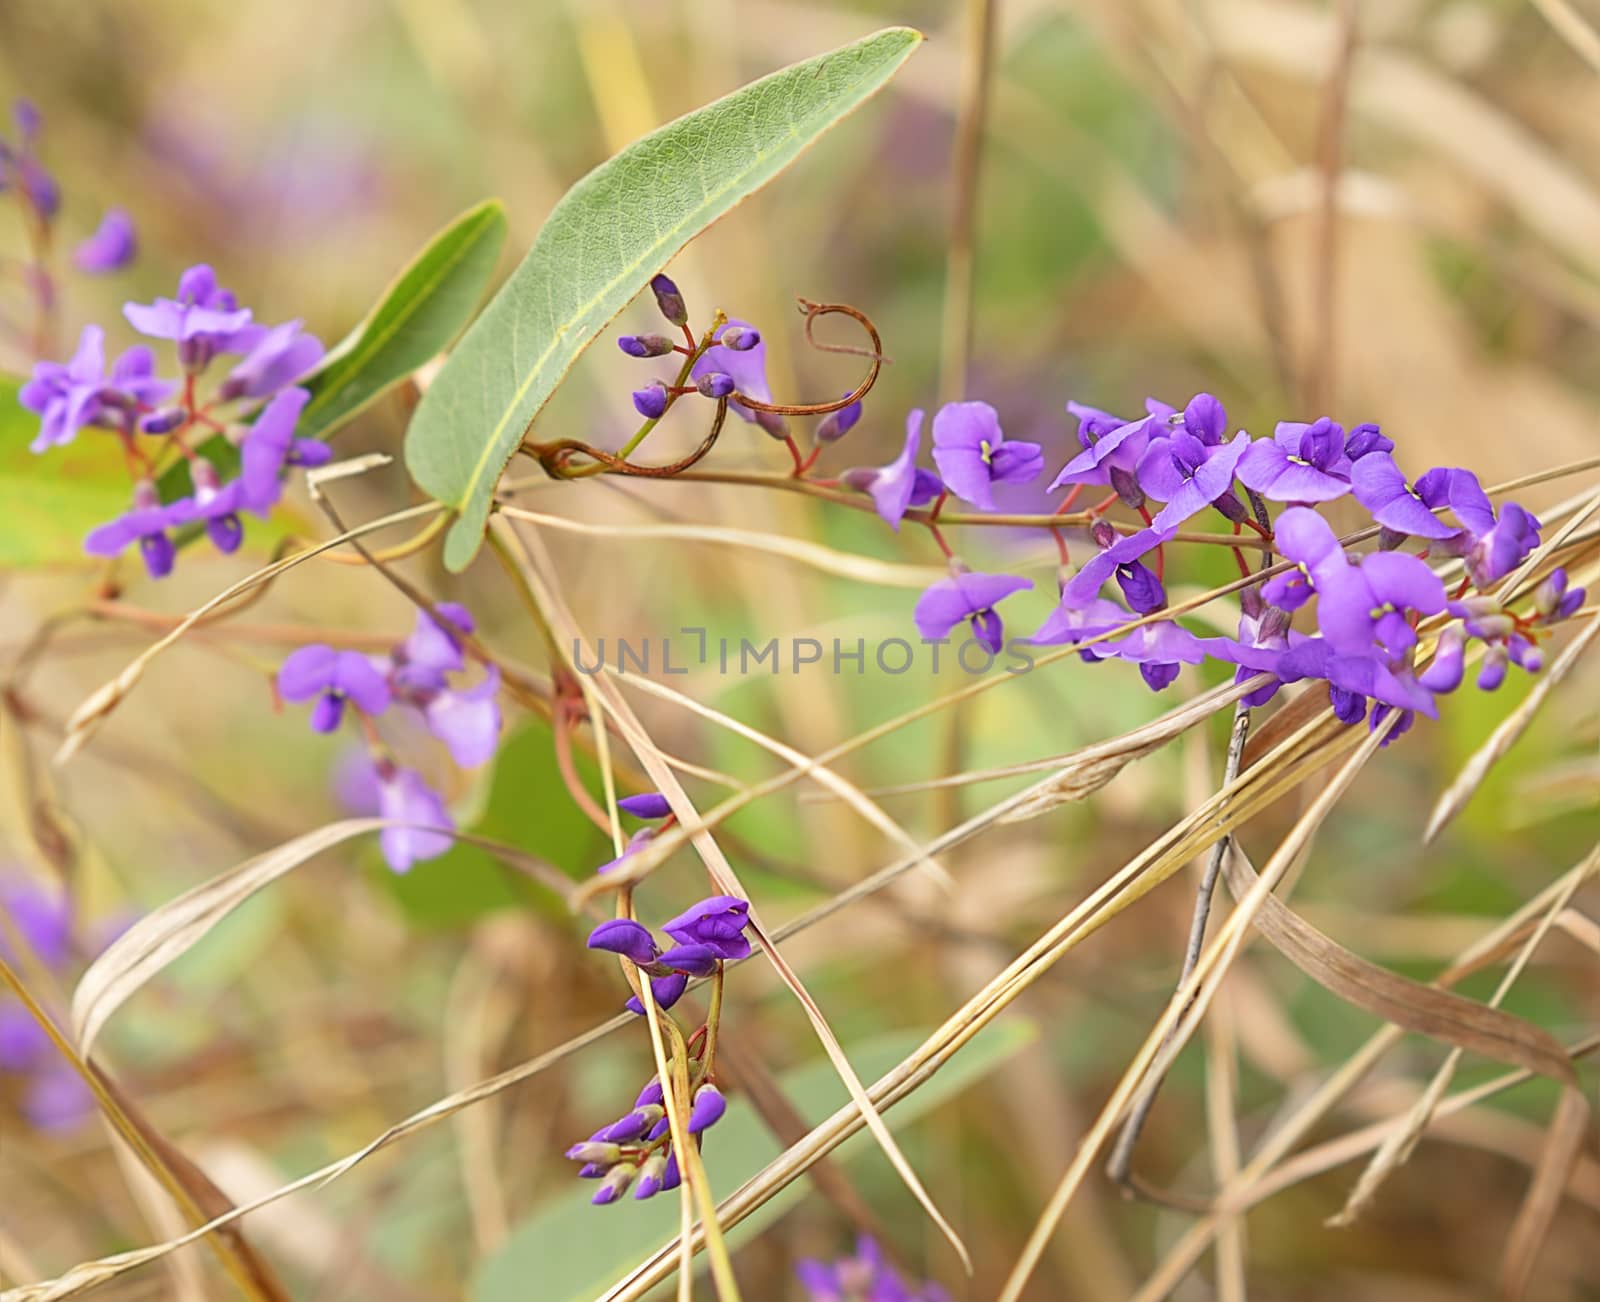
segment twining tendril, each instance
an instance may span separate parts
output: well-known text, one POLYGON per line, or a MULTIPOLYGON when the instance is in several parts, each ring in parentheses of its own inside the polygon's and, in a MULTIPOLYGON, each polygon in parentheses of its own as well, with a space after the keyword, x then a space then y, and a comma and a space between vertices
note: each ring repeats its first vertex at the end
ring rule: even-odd
POLYGON ((606 473, 653 478, 670 478, 691 468, 711 451, 720 436, 726 416, 728 401, 723 399, 717 402, 713 421, 702 443, 689 455, 675 462, 654 466, 635 463, 578 440, 564 439, 542 444, 525 440, 521 447, 523 452, 535 458, 552 478, 562 479, 576 477, 568 465, 574 456, 584 456, 605 467, 606 473))
POLYGON ((780 404, 762 401, 738 391, 731 396, 748 409, 782 415, 823 415, 840 410, 860 400, 874 387, 884 361, 880 334, 871 319, 859 309, 847 304, 823 304, 800 298, 798 303, 805 318, 804 332, 807 345, 819 351, 859 356, 871 359, 870 371, 854 390, 842 398, 818 404, 780 404), (834 314, 845 315, 857 322, 868 334, 872 345, 870 350, 850 345, 830 344, 819 341, 814 337, 814 326, 818 317, 834 314))

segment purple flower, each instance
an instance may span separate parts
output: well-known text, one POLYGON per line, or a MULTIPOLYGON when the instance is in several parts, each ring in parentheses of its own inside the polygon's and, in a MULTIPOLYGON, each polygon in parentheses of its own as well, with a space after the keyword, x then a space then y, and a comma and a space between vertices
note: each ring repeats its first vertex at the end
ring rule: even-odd
POLYGON ((956 625, 964 621, 969 623, 975 640, 992 654, 998 654, 1003 644, 1003 624, 994 607, 1008 595, 1034 587, 1032 581, 1024 578, 957 570, 949 578, 933 583, 920 597, 912 615, 922 638, 931 641, 945 639, 956 625))
POLYGON ((297 649, 285 659, 277 675, 277 691, 286 701, 297 703, 316 698, 310 721, 313 729, 325 733, 335 731, 341 723, 345 700, 353 701, 358 709, 369 715, 382 714, 391 702, 390 688, 384 677, 366 656, 352 651, 339 651, 326 645, 316 644, 297 649))
MULTIPOLYGON (((665 976, 652 979, 650 986, 657 1005, 663 1010, 669 1009, 681 998, 687 987, 688 976, 682 973, 673 973, 665 976)), ((624 1004, 625 1009, 643 1017, 644 1011, 643 1004, 637 996, 632 996, 624 1004)))
POLYGON ((705 945, 711 947, 721 959, 736 960, 748 957, 752 949, 742 933, 749 922, 749 904, 746 900, 730 896, 714 896, 703 900, 664 925, 663 929, 681 945, 705 945))
POLYGON ((462 670, 465 665, 462 636, 474 634, 476 627, 474 618, 464 606, 453 602, 439 602, 433 607, 439 619, 425 610, 417 610, 413 632, 396 650, 395 657, 400 667, 396 676, 409 688, 443 686, 445 674, 462 670))
POLYGON ((224 401, 245 397, 266 398, 300 379, 318 365, 326 351, 318 338, 304 331, 298 319, 269 328, 253 324, 238 332, 233 341, 235 348, 249 349, 244 357, 231 371, 219 390, 219 398, 224 401))
MULTIPOLYGON (((761 402, 771 403, 772 396, 766 375, 766 346, 753 326, 741 320, 729 319, 712 337, 719 340, 731 329, 753 333, 758 341, 752 346, 734 348, 715 343, 696 360, 690 372, 691 381, 696 381, 709 373, 720 373, 730 378, 737 391, 761 402)), ((774 413, 757 412, 734 399, 729 402, 730 409, 744 420, 759 425, 770 434, 781 439, 786 431, 782 419, 774 413)))
POLYGON ((949 1302, 949 1296, 942 1288, 930 1283, 918 1288, 907 1287, 886 1260, 871 1236, 863 1235, 858 1238, 855 1255, 830 1264, 805 1259, 796 1265, 796 1275, 811 1302, 949 1302))
POLYGON ((113 207, 106 212, 95 232, 78 245, 74 253, 74 260, 79 269, 90 274, 104 274, 119 270, 131 263, 137 252, 136 232, 130 215, 121 207, 113 207))
POLYGON ((454 822, 439 795, 426 785, 420 775, 411 770, 390 768, 387 774, 380 769, 380 813, 383 818, 402 825, 387 827, 380 833, 380 848, 391 869, 397 873, 407 873, 414 863, 438 857, 448 851, 453 844, 454 822))
MULTIPOLYGON (((1119 577, 1119 587, 1125 570, 1130 579, 1135 573, 1133 566, 1143 569, 1140 559, 1168 541, 1176 530, 1159 530, 1147 528, 1135 534, 1123 536, 1102 550, 1082 567, 1062 591, 1062 600, 1073 605, 1082 605, 1098 597, 1103 584, 1114 576, 1119 577)), ((1150 580, 1155 582, 1155 575, 1150 573, 1150 580)))
POLYGON ((1406 656, 1418 640, 1408 614, 1433 615, 1445 610, 1446 597, 1441 582, 1425 563, 1413 556, 1397 552, 1378 552, 1364 558, 1357 566, 1327 567, 1315 577, 1319 599, 1317 613, 1319 629, 1332 647, 1341 654, 1366 655, 1381 647, 1391 660, 1406 656))
POLYGON ((1235 470, 1250 444, 1249 434, 1241 430, 1230 443, 1205 443, 1187 427, 1168 436, 1152 439, 1137 468, 1137 483, 1149 497, 1167 503, 1151 522, 1157 530, 1174 529, 1210 504, 1232 495, 1235 470))
POLYGON ((587 942, 588 948, 609 951, 626 957, 637 964, 647 964, 655 961, 658 951, 651 933, 641 924, 631 919, 617 918, 602 923, 591 932, 587 942))
POLYGON ((1456 531, 1433 512, 1432 507, 1446 504, 1443 498, 1427 501, 1409 486, 1391 455, 1385 451, 1374 450, 1354 461, 1351 470, 1351 483, 1355 499, 1371 513, 1376 521, 1394 532, 1433 539, 1449 538, 1456 531))
POLYGON ((1036 443, 1005 440, 996 410, 984 402, 957 402, 944 405, 933 418, 933 456, 945 485, 957 496, 981 509, 995 510, 992 488, 993 483, 1029 483, 1043 470, 1043 449, 1036 443))
POLYGON ((1263 586, 1261 595, 1268 604, 1292 612, 1304 605, 1315 590, 1318 576, 1328 572, 1336 577, 1349 567, 1343 548, 1325 519, 1315 511, 1305 507, 1291 507, 1279 516, 1274 529, 1275 544, 1279 552, 1288 559, 1297 562, 1298 568, 1273 576, 1263 586))
POLYGON ((1476 475, 1461 468, 1434 468, 1417 481, 1417 491, 1423 500, 1433 505, 1446 503, 1464 527, 1465 538, 1457 541, 1457 546, 1465 545, 1464 564, 1475 585, 1483 589, 1517 568, 1540 543, 1540 521, 1515 502, 1504 503, 1498 518, 1476 475))
POLYGON ((501 725, 501 717, 497 696, 500 679, 498 667, 490 665, 482 682, 463 692, 446 688, 435 693, 422 708, 429 731, 446 745, 455 763, 464 768, 471 768, 487 762, 495 753, 501 725))
POLYGON ((310 396, 305 388, 288 388, 273 397, 247 432, 241 450, 242 505, 264 518, 281 495, 283 471, 287 465, 314 466, 324 464, 332 455, 326 444, 313 440, 294 438, 294 431, 300 415, 310 396))
POLYGON ((1113 471, 1132 479, 1151 438, 1162 428, 1162 418, 1153 412, 1146 417, 1126 422, 1097 409, 1069 402, 1066 409, 1079 419, 1078 438, 1084 450, 1068 462, 1049 487, 1051 491, 1070 483, 1101 485, 1111 483, 1113 471))
MULTIPOLYGON (((1289 648, 1306 640, 1306 635, 1290 630, 1290 612, 1268 604, 1253 590, 1245 590, 1237 639, 1217 638, 1201 639, 1201 644, 1212 657, 1238 665, 1234 682, 1241 683, 1263 671, 1276 674, 1279 661, 1289 648)), ((1281 679, 1275 679, 1241 698, 1243 704, 1252 708, 1265 704, 1273 698, 1282 685, 1281 679)))
POLYGON ((162 506, 155 483, 145 478, 134 485, 134 507, 121 516, 90 531, 84 542, 85 551, 92 555, 110 557, 118 555, 131 544, 137 542, 150 578, 161 578, 171 573, 175 560, 176 550, 168 530, 178 523, 184 505, 162 506))
MULTIPOLYGON (((1080 599, 1072 593, 1072 585, 1068 585, 1058 606, 1028 641, 1038 645, 1073 645, 1120 628, 1134 618, 1126 610, 1114 602, 1091 595, 1080 599)), ((1082 652, 1085 659, 1097 659, 1098 644, 1082 652)))
POLYGON ((897 531, 904 514, 910 507, 924 505, 938 497, 944 487, 938 476, 914 465, 919 452, 924 411, 915 408, 908 413, 906 438, 901 453, 891 463, 879 468, 852 468, 841 477, 844 483, 871 494, 879 515, 897 531))
POLYGON ((30 446, 35 454, 71 442, 80 429, 95 422, 104 410, 99 400, 105 384, 104 333, 100 326, 88 325, 82 331, 76 353, 66 365, 42 360, 35 364, 32 377, 20 390, 19 399, 22 406, 42 416, 40 431, 30 446))
POLYGON ((1452 693, 1459 686, 1464 674, 1464 653, 1467 635, 1459 625, 1452 624, 1444 629, 1439 638, 1432 661, 1424 671, 1418 675, 1418 682, 1431 693, 1452 693))
POLYGON ((195 495, 173 504, 171 511, 172 524, 179 526, 199 520, 204 522, 208 535, 219 551, 229 554, 237 550, 242 540, 243 527, 238 514, 243 505, 243 485, 238 479, 222 484, 213 465, 204 459, 198 459, 190 463, 190 473, 195 495))
POLYGON ((218 286, 212 268, 202 264, 189 268, 180 279, 176 299, 159 298, 152 304, 125 303, 124 316, 137 331, 150 337, 176 341, 180 362, 191 374, 203 370, 217 352, 238 351, 234 338, 251 322, 251 311, 239 308, 232 293, 218 286))
POLYGON ((651 820, 665 818, 672 812, 670 804, 665 796, 657 792, 646 792, 623 798, 618 801, 618 808, 637 818, 651 820))
POLYGON ((621 854, 597 867, 596 874, 603 874, 616 869, 641 848, 656 836, 656 828, 644 827, 633 833, 621 854))
POLYGON ((1333 500, 1349 492, 1350 459, 1345 452, 1344 430, 1325 416, 1313 423, 1279 422, 1273 438, 1258 440, 1250 444, 1238 465, 1238 478, 1244 485, 1274 502, 1317 502, 1333 500))
MULTIPOLYGON (((39 884, 30 879, 17 877, 0 884, 0 905, 42 965, 52 970, 60 970, 67 964, 71 951, 72 906, 65 892, 39 884)), ((4 933, 0 931, 0 955, 14 965, 21 961, 11 950, 4 933)))
POLYGON ((1286 652, 1278 661, 1276 672, 1285 683, 1308 678, 1323 679, 1345 696, 1333 695, 1336 713, 1346 723, 1358 721, 1365 713, 1365 698, 1370 697, 1400 708, 1413 709, 1432 718, 1438 716, 1431 693, 1408 673, 1396 673, 1367 654, 1342 654, 1323 637, 1308 639, 1286 652))

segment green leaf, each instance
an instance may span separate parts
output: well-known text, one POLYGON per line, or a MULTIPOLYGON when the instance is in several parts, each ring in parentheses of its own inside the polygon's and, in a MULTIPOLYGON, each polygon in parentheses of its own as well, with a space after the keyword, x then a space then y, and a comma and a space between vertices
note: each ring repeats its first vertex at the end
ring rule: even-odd
POLYGON ((0 569, 20 569, 84 563, 83 538, 92 528, 129 509, 131 481, 115 439, 105 431, 84 430, 73 443, 35 455, 28 446, 39 430, 38 416, 21 406, 17 396, 23 381, 0 374, 0 522, 0 569))
POLYGON ((399 275, 367 317, 327 355, 305 384, 312 392, 296 432, 301 438, 323 438, 446 348, 469 321, 495 268, 508 229, 502 204, 490 199, 464 212, 441 231, 399 275))
MULTIPOLYGON (((481 836, 521 848, 555 866, 576 881, 587 880, 612 854, 610 845, 566 794, 555 756, 553 736, 547 724, 535 718, 505 739, 499 748, 483 811, 466 829, 481 836)), ((407 875, 381 874, 405 911, 414 921, 431 926, 459 926, 496 910, 530 905, 561 921, 571 917, 564 903, 531 884, 515 866, 504 864, 488 850, 460 842, 442 856, 415 865, 407 875)), ((597 768, 580 752, 574 756, 579 776, 594 793, 600 790, 597 768)))
POLYGON ((884 85, 923 38, 910 28, 892 28, 763 78, 638 140, 580 180, 556 206, 524 260, 461 341, 422 399, 406 437, 406 462, 413 477, 426 492, 460 513, 446 540, 445 564, 457 572, 470 563, 482 539, 495 483, 527 429, 581 352, 654 274, 694 237, 785 169, 814 140, 884 85))
MULTIPOLYGON (((535 1295, 543 1302, 584 1302, 602 1295, 640 1261, 675 1237, 680 1213, 676 1194, 604 1209, 589 1205, 596 1184, 574 1180, 572 1191, 552 1199, 510 1234, 501 1248, 482 1263, 473 1290, 473 1302, 520 1302, 535 1295)), ((884 1115, 892 1130, 903 1128, 993 1071, 1033 1040, 1037 1030, 1030 1022, 1012 1019, 986 1027, 929 1081, 884 1115)), ((735 1094, 722 1121, 706 1137, 704 1156, 714 1190, 719 1197, 733 1191, 779 1155, 780 1147, 746 1100, 735 1094)), ((831 1064, 823 1059, 784 1074, 779 1084, 810 1127, 850 1100, 831 1064)), ((864 1080, 874 1080, 895 1067, 926 1037, 920 1032, 906 1032, 877 1038, 849 1052, 864 1080)), ((770 1227, 809 1191, 804 1180, 791 1184, 726 1235, 733 1249, 770 1227)), ((869 1160, 877 1150, 868 1135, 858 1133, 830 1154, 834 1162, 853 1163, 869 1160)))

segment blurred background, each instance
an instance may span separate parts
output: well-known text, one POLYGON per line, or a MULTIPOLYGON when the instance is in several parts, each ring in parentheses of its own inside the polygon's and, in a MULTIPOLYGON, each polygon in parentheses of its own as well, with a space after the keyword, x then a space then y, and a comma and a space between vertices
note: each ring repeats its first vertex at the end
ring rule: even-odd
MULTIPOLYGON (((805 350, 793 297, 856 303, 877 321, 892 361, 849 440, 823 453, 826 474, 892 457, 909 409, 958 395, 993 402, 1009 435, 1043 442, 1051 475, 1074 449, 1068 398, 1124 413, 1210 389, 1257 435, 1282 418, 1380 422, 1410 474, 1447 461, 1495 482, 1600 453, 1600 6, 1587 1, 996 0, 978 187, 957 163, 983 4, 774 0, 280 0, 275 5, 9 1, 0 4, 0 97, 28 96, 44 114, 40 151, 63 185, 66 246, 119 203, 138 224, 140 258, 117 278, 63 277, 57 356, 91 320, 126 347, 121 302, 149 300, 202 260, 266 320, 298 317, 332 343, 436 229, 486 195, 506 201, 509 271, 567 185, 634 137, 773 69, 899 22, 930 38, 886 91, 690 248, 672 269, 698 317, 718 306, 763 328, 775 393, 822 401, 855 382, 852 361, 805 350), (940 342, 962 195, 974 211, 971 358, 940 342)), ((242 1202, 349 1152, 431 1101, 558 1045, 613 1013, 624 993, 613 967, 583 956, 584 923, 487 852, 462 847, 400 879, 359 841, 324 855, 248 903, 129 1003, 102 1038, 99 1055, 155 1127, 242 1202)), ((76 621, 24 675, 17 658, 46 619, 83 603, 96 571, 59 567, 0 578, 6 880, 67 891, 73 918, 68 950, 40 993, 59 1016, 77 974, 121 924, 227 867, 348 812, 347 753, 274 705, 268 682, 282 644, 197 636, 161 659, 92 745, 63 771, 48 766, 64 717, 153 638, 149 620, 76 621)), ((630 1028, 244 1223, 297 1298, 593 1297, 674 1228, 676 1204, 589 1209, 560 1153, 622 1110, 652 1070, 646 1040, 630 1028)), ((897 1136, 975 1254, 970 1281, 875 1149, 852 1143, 836 1163, 909 1278, 936 1278, 957 1299, 993 1298, 1072 1151, 1171 992, 1192 897, 1175 882, 1072 954, 908 1107, 897 1136)), ((1466 691, 1377 762, 1325 829, 1294 887, 1304 916, 1372 960, 1424 979, 1588 852, 1600 827, 1600 663, 1580 668, 1447 834, 1425 851, 1418 837, 1432 800, 1527 687, 1518 675, 1495 697, 1466 691)), ((1215 787, 1220 721, 1128 770, 1090 801, 996 830, 946 858, 954 893, 917 874, 793 940, 790 954, 867 1080, 885 1069, 1073 904, 1215 787)), ((1360 1167, 1346 1164, 1266 1201, 1247 1220, 1252 1298, 1472 1298, 1487 1288, 1556 1095, 1535 1082, 1441 1124, 1353 1227, 1328 1229, 1360 1167)), ((579 624, 591 637, 660 637, 692 624, 729 639, 905 637, 916 589, 869 587, 742 550, 541 532, 579 624)), ((181 1229, 71 1086, 0 1072, 0 1280, 34 1280, 181 1229)), ((1207 1048, 1184 1055, 1147 1129, 1138 1167, 1158 1183, 1208 1189, 1206 1060, 1235 1062, 1237 1134, 1247 1153, 1279 1114, 1377 1027, 1260 946, 1229 977, 1207 1048)), ((1061 753, 1132 727, 1207 683, 1192 672, 1157 699, 1132 674, 1068 661, 894 733, 839 765, 868 790, 1061 753)), ((937 566, 928 538, 795 497, 707 485, 548 485, 524 462, 527 506, 593 523, 711 522, 811 538, 845 551, 937 566)), ((842 806, 788 790, 733 818, 726 843, 744 882, 774 918, 794 915, 898 856, 842 806)), ((690 674, 671 686, 813 755, 956 686, 958 679, 876 673, 690 674)), ((585 878, 610 852, 561 789, 545 723, 514 712, 493 772, 438 774, 463 821, 585 878)), ((1038 1299, 1129 1298, 1191 1220, 1093 1182, 1075 1202, 1032 1284, 1038 1299)), ((754 964, 731 979, 725 1035, 812 1119, 844 1101, 794 1000, 754 964)), ((413 615, 399 594, 358 569, 322 566, 278 584, 249 621, 403 638, 413 615)), ((858 1226, 810 1188, 735 1244, 746 1298, 800 1297, 794 1262, 848 1252, 858 1226)), ((1593 1031, 1600 1005, 1594 934, 1554 933, 1505 1002, 1567 1043, 1593 1031)), ((601 339, 540 418, 542 435, 621 444, 641 367, 601 339)), ((1599 1298, 1600 1170, 1591 1136, 1529 1296, 1599 1298)), ((513 588, 489 560, 457 579, 425 559, 408 569, 434 596, 464 601, 508 660, 548 669, 513 588)), ((669 703, 630 697, 662 748, 745 783, 781 770, 765 751, 669 703)), ((1412 1037, 1386 1058, 1320 1138, 1403 1112, 1446 1050, 1412 1037)), ((127 574, 130 606, 178 615, 261 563, 279 532, 264 529, 237 558, 198 557, 160 585, 127 574)), ((1005 611, 1025 633, 1049 610, 1056 555, 1036 534, 962 541, 973 568, 1027 572, 1037 585, 1005 611)), ((104 1286, 106 1298, 221 1297, 232 1286, 198 1247, 104 1286)), ((923 840, 1024 784, 1017 779, 883 797, 886 810, 923 840)), ((779 1147, 751 1117, 705 1148, 714 1187, 726 1193, 779 1147)), ((369 519, 414 500, 399 463, 342 490, 346 519, 369 519)), ((365 412, 338 448, 397 452, 413 393, 365 412)), ((705 890, 687 855, 641 890, 641 914, 662 919, 705 890)), ((716 450, 720 468, 783 470, 783 448, 741 425, 716 450)), ((1222 550, 1173 561, 1177 594, 1231 577, 1222 550)), ((1301 807, 1292 797, 1244 834, 1265 853, 1301 807)), ((1593 470, 1522 495, 1535 510, 1595 484, 1593 470)), ((1208 1257, 1173 1296, 1217 1293, 1208 1257)), ((648 299, 624 313, 619 330, 656 329, 648 299)), ((658 441, 688 450, 702 432, 683 420, 658 441)), ((1001 502, 1043 509, 1045 479, 1001 502)), ((282 529, 321 527, 306 504, 282 529)), ((1460 1084, 1496 1074, 1469 1057, 1460 1084)), ((21 254, 7 217, 0 254, 21 254)))

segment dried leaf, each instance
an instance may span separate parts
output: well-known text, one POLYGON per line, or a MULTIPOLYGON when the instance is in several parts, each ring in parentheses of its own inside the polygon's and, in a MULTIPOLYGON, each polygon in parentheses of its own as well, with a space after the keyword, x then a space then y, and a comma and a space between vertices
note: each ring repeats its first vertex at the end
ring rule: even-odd
POLYGON ((351 838, 388 826, 385 820, 370 818, 336 822, 297 838, 193 888, 142 917, 96 959, 77 984, 72 999, 72 1023, 83 1054, 87 1056, 98 1033, 112 1013, 153 976, 199 941, 211 928, 257 892, 322 851, 351 838))

